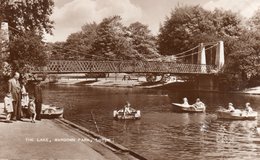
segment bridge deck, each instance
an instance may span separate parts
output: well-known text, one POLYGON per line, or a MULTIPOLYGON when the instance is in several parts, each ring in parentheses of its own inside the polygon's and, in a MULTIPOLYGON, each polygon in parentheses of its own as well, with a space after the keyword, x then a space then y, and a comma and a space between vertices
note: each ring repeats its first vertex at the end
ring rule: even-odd
POLYGON ((34 73, 42 73, 42 72, 51 74, 64 73, 166 73, 187 74, 211 74, 217 68, 213 65, 209 65, 187 64, 181 64, 173 62, 168 62, 146 61, 65 61, 51 60, 46 67, 40 68, 35 68, 31 71, 34 73))

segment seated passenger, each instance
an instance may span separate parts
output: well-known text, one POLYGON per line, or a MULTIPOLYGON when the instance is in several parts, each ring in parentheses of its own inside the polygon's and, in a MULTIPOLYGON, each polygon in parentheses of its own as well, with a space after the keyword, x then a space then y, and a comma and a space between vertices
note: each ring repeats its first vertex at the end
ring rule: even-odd
POLYGON ((251 107, 251 105, 248 101, 245 105, 245 111, 250 112, 254 111, 253 110, 251 107))
POLYGON ((185 96, 183 99, 183 105, 189 105, 188 100, 185 96))
POLYGON ((205 106, 206 105, 202 102, 201 101, 199 98, 197 98, 195 104, 193 106, 197 108, 200 108, 205 106))
POLYGON ((231 112, 234 112, 235 110, 235 108, 234 108, 232 103, 229 103, 228 105, 228 109, 227 110, 231 112))
POLYGON ((132 105, 127 101, 125 106, 124 107, 124 113, 130 114, 131 113, 135 111, 136 110, 130 107, 132 105))

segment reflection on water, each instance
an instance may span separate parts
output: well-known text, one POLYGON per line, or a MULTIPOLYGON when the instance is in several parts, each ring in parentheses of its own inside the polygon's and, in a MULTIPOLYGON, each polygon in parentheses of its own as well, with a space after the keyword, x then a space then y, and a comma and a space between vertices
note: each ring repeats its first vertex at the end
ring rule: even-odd
POLYGON ((149 159, 244 159, 258 159, 260 151, 260 138, 256 132, 257 121, 230 121, 218 120, 215 114, 215 111, 219 105, 225 106, 228 102, 232 102, 237 106, 243 106, 245 102, 249 101, 255 110, 260 111, 260 97, 240 94, 226 94, 202 92, 182 92, 162 90, 153 90, 122 88, 95 88, 80 86, 51 86, 44 89, 44 99, 46 103, 51 103, 65 107, 65 117, 74 122, 96 132, 96 128, 91 115, 91 111, 93 112, 101 134, 143 155, 149 159), (195 113, 193 114, 172 112, 171 102, 181 102, 183 97, 188 97, 189 102, 194 102, 198 96, 207 106, 207 113, 195 113), (112 119, 112 111, 117 108, 118 109, 123 105, 126 100, 130 101, 133 107, 141 110, 142 114, 141 120, 133 121, 116 121, 112 119))

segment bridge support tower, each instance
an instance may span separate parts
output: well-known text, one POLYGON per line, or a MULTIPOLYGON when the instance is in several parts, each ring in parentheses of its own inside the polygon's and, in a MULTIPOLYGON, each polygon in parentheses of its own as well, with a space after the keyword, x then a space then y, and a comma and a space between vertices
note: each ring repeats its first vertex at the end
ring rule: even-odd
MULTIPOLYGON (((214 64, 210 64, 211 65, 216 65, 217 68, 220 69, 224 66, 225 59, 224 58, 224 45, 223 41, 219 41, 216 45, 215 62, 214 64)), ((198 59, 197 64, 204 65, 209 64, 207 61, 206 55, 206 51, 205 47, 207 47, 202 43, 201 42, 199 49, 198 55, 198 59)))
MULTIPOLYGON (((219 90, 219 81, 216 75, 212 74, 207 75, 207 74, 204 75, 202 74, 198 75, 197 75, 195 79, 196 83, 194 84, 196 85, 198 90, 202 90, 215 91, 219 90)), ((224 45, 223 41, 219 41, 217 44, 216 48, 215 59, 214 65, 216 66, 216 72, 217 72, 223 68, 225 60, 224 57, 224 45)), ((206 51, 205 47, 207 47, 202 43, 201 42, 198 54, 198 64, 205 65, 209 62, 205 61, 207 60, 206 56, 206 51)), ((201 67, 201 72, 206 72, 202 65, 201 67)))

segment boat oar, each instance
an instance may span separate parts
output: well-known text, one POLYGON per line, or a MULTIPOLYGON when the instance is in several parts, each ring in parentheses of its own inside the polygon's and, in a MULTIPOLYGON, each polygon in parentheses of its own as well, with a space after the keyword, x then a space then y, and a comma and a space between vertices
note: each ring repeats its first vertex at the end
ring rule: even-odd
POLYGON ((97 124, 92 110, 91 111, 91 115, 94 122, 96 128, 99 134, 99 132, 100 132, 97 124))

